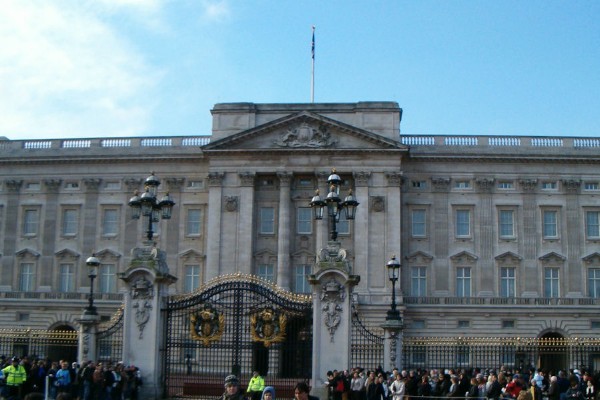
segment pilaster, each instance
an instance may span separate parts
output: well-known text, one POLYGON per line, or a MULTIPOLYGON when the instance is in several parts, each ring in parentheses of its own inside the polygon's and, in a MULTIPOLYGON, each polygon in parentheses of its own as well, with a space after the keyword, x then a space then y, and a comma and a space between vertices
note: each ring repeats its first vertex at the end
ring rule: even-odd
POLYGON ((255 172, 247 172, 239 173, 240 183, 240 201, 238 205, 238 211, 239 215, 238 222, 238 250, 238 268, 241 273, 251 274, 253 262, 253 224, 254 190, 255 172))
POLYGON ((277 271, 277 284, 285 290, 289 290, 291 285, 290 249, 290 200, 291 196, 290 191, 290 186, 292 174, 285 172, 278 172, 277 175, 279 179, 280 187, 279 209, 278 238, 277 271))
POLYGON ((216 277, 221 273, 219 264, 221 240, 222 189, 222 186, 225 175, 223 172, 212 172, 208 174, 209 196, 208 194, 209 201, 208 208, 210 211, 208 214, 208 225, 207 230, 208 234, 207 247, 206 280, 208 281, 216 277))

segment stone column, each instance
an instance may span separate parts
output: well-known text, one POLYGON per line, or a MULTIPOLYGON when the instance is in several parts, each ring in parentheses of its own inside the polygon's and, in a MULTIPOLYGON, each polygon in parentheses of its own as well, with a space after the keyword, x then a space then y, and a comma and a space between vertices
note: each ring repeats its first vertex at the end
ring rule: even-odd
POLYGON ((240 190, 240 200, 238 206, 239 213, 238 226, 238 247, 237 251, 238 261, 238 270, 243 273, 252 274, 253 256, 253 226, 254 190, 255 172, 244 172, 239 174, 241 187, 240 190))
POLYGON ((470 294, 473 296, 493 296, 495 291, 494 286, 494 274, 495 274, 493 253, 494 249, 494 232, 496 229, 494 222, 494 212, 491 192, 494 186, 494 178, 484 178, 480 177, 475 179, 476 184, 479 189, 480 195, 479 218, 479 227, 480 231, 479 238, 479 243, 476 248, 481 256, 478 261, 480 274, 479 281, 480 292, 470 294))
POLYGON ((351 299, 352 289, 360 280, 359 276, 350 274, 350 263, 345 259, 346 251, 340 248, 340 243, 330 241, 327 249, 321 252, 315 268, 316 273, 309 276, 309 281, 313 287, 313 329, 312 392, 322 399, 327 399, 327 394, 323 379, 329 370, 350 368, 351 334, 351 299))
POLYGON ((42 236, 45 240, 42 241, 41 261, 41 272, 40 286, 53 287, 52 278, 58 273, 53 273, 54 257, 54 252, 56 241, 51 239, 56 237, 57 221, 59 219, 58 200, 58 194, 62 180, 60 179, 45 179, 43 183, 47 192, 45 204, 46 209, 41 231, 42 236))
POLYGON ((279 212, 278 225, 278 244, 277 267, 277 284, 285 290, 289 290, 291 286, 290 248, 290 230, 291 226, 290 221, 290 184, 292 176, 289 172, 278 172, 277 175, 279 179, 280 187, 279 212))
POLYGON ((581 256, 582 243, 585 243, 585 239, 582 235, 580 212, 581 208, 579 201, 579 192, 581 181, 573 179, 566 179, 562 181, 564 190, 566 191, 566 225, 561 234, 566 242, 568 268, 567 266, 565 279, 561 279, 562 284, 560 289, 561 297, 568 297, 574 294, 585 296, 584 289, 580 277, 585 274, 585 269, 582 269, 581 256))
MULTIPOLYGON (((15 289, 12 287, 15 268, 14 262, 15 258, 17 238, 16 234, 11 235, 7 234, 4 238, 1 261, 2 263, 2 270, 0 276, 0 289, 7 291, 11 291, 15 289)), ((23 181, 21 180, 4 180, 4 186, 7 191, 7 198, 6 207, 4 215, 5 221, 5 232, 19 232, 18 226, 19 204, 19 194, 23 181)))
POLYGON ((396 320, 386 320, 382 327, 384 330, 384 363, 383 368, 387 371, 391 371, 395 368, 401 371, 403 367, 402 362, 402 345, 403 331, 402 333, 403 323, 402 319, 396 320))
MULTIPOLYGON (((389 171, 385 173, 387 180, 387 205, 386 212, 388 221, 402 221, 401 214, 402 205, 400 188, 403 180, 401 171, 389 171)), ((402 224, 393 222, 388 224, 387 223, 386 242, 383 255, 385 260, 395 254, 402 255, 401 242, 401 234, 402 224)), ((402 282, 400 278, 398 282, 402 282)))
POLYGON ((118 276, 126 283, 128 289, 124 296, 123 337, 123 360, 125 364, 139 365, 144 383, 139 390, 139 398, 153 399, 162 398, 164 379, 162 368, 161 349, 164 343, 164 333, 165 315, 161 311, 165 299, 168 295, 168 286, 174 283, 177 278, 169 274, 166 258, 166 253, 155 247, 149 247, 133 248, 132 253, 132 258, 129 268, 118 276))
MULTIPOLYGON (((368 275, 369 253, 369 245, 370 239, 368 230, 370 209, 369 200, 369 189, 368 185, 371 172, 367 171, 353 172, 353 175, 355 188, 354 193, 356 199, 360 204, 356 211, 353 233, 354 239, 354 272, 359 275, 368 275)), ((367 279, 367 284, 371 283, 367 279)))
POLYGON ((449 204, 448 199, 451 179, 447 177, 431 177, 432 190, 434 193, 434 198, 432 208, 433 214, 429 217, 435 221, 435 225, 430 225, 434 228, 431 235, 433 242, 434 255, 432 275, 432 287, 429 291, 429 294, 449 295, 448 284, 450 278, 449 274, 448 261, 449 242, 454 238, 454 233, 449 231, 449 218, 452 218, 449 214, 449 204))
POLYGON ((222 185, 225 173, 221 172, 212 172, 208 174, 209 194, 209 200, 208 209, 210 211, 208 215, 207 240, 206 281, 208 281, 218 276, 221 272, 219 262, 220 258, 221 234, 222 193, 222 185))

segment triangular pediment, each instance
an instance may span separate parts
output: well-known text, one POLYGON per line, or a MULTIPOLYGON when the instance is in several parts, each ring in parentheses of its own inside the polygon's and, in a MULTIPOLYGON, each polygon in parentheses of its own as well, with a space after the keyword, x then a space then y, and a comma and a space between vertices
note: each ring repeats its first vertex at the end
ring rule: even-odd
POLYGON ((183 252, 179 254, 180 259, 185 260, 183 261, 196 260, 200 260, 206 257, 205 256, 205 255, 195 250, 191 249, 188 250, 183 252))
POLYGON ((16 256, 20 258, 24 258, 28 257, 35 258, 40 257, 41 254, 34 250, 29 248, 25 248, 15 253, 16 256))
POLYGON ((400 143, 375 133, 314 113, 307 111, 303 111, 298 113, 292 114, 207 144, 202 148, 204 152, 218 151, 265 150, 282 151, 305 150, 359 150, 370 151, 384 149, 388 150, 392 149, 407 150, 408 148, 400 143))
POLYGON ((522 257, 510 251, 507 251, 495 257, 498 263, 505 264, 518 264, 522 259, 522 257))
POLYGON ((462 251, 452 256, 450 256, 450 259, 454 262, 459 264, 464 263, 475 263, 478 258, 477 256, 467 251, 462 251))
POLYGON ((433 258, 434 257, 427 253, 421 251, 417 251, 407 256, 406 257, 407 261, 412 264, 426 264, 430 263, 433 259, 433 258))
POLYGON ((55 253, 55 257, 62 259, 69 259, 67 258, 75 259, 81 256, 80 255, 80 254, 73 250, 71 249, 65 248, 55 253))
POLYGON ((555 252, 551 252, 539 257, 539 260, 546 263, 563 263, 566 259, 566 257, 559 254, 555 252))
POLYGON ((596 252, 582 258, 583 261, 588 264, 600 264, 600 253, 596 252))
POLYGON ((111 249, 103 249, 103 250, 96 252, 95 255, 97 258, 104 259, 113 259, 115 260, 120 258, 121 254, 118 253, 111 249))

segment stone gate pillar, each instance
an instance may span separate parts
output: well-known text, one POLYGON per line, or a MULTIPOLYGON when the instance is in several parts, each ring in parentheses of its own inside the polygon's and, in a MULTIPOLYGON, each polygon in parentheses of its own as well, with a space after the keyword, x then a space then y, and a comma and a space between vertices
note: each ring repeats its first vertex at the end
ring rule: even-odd
POLYGON ((403 367, 402 363, 403 329, 403 323, 402 319, 389 319, 381 326, 384 330, 384 363, 383 368, 387 371, 391 371, 395 368, 401 371, 403 367))
POLYGON ((132 249, 132 260, 128 269, 118 276, 126 283, 129 290, 125 293, 124 305, 123 332, 123 360, 125 364, 134 365, 140 368, 143 382, 138 397, 149 399, 161 398, 163 394, 162 357, 165 355, 160 352, 164 349, 164 319, 161 310, 168 292, 168 286, 175 282, 177 278, 169 274, 165 253, 153 245, 146 247, 132 249))
POLYGON ((312 371, 312 392, 322 399, 328 398, 325 384, 327 371, 336 369, 341 370, 350 368, 351 322, 351 295, 353 288, 360 280, 359 276, 351 274, 350 262, 346 260, 346 250, 341 248, 339 242, 329 241, 327 249, 321 250, 313 270, 314 274, 310 275, 309 280, 313 288, 313 348, 312 371))
POLYGON ((83 313, 81 318, 76 321, 79 323, 78 359, 81 364, 86 361, 93 360, 97 360, 96 347, 96 339, 97 327, 101 317, 97 314, 91 314, 87 311, 83 313))

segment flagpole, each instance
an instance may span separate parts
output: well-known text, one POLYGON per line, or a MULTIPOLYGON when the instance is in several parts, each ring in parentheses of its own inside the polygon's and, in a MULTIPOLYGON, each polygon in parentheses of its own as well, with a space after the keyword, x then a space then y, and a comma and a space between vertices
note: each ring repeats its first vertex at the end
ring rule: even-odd
POLYGON ((315 61, 315 27, 313 24, 312 29, 312 42, 311 51, 312 59, 311 78, 311 103, 314 103, 314 81, 315 61))

